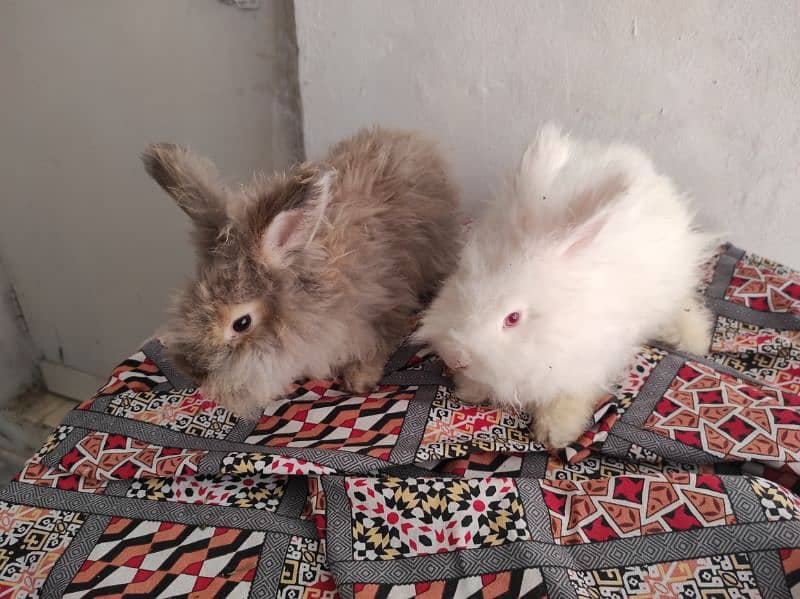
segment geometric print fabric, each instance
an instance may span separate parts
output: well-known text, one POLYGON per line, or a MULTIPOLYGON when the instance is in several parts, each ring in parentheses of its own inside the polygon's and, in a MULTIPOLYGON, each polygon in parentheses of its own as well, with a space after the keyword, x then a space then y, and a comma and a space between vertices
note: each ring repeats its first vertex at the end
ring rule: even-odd
POLYGON ((357 560, 392 559, 402 555, 424 555, 449 550, 496 546, 531 538, 514 481, 502 478, 453 480, 443 479, 401 479, 392 477, 383 479, 346 479, 345 486, 353 512, 353 558, 357 560))
POLYGON ((762 257, 748 253, 743 256, 736 265, 733 275, 725 294, 725 300, 762 312, 800 314, 800 272, 794 270, 762 257))
POLYGON ((724 459, 762 459, 794 465, 800 462, 800 396, 777 389, 751 384, 697 362, 687 361, 643 425, 647 429, 724 459))
POLYGON ((563 453, 546 451, 530 434, 530 416, 485 406, 462 406, 443 375, 441 360, 428 351, 402 347, 389 363, 384 384, 369 393, 350 395, 339 380, 297 382, 284 401, 273 404, 255 421, 236 416, 207 400, 163 358, 163 348, 155 341, 117 367, 105 388, 70 414, 0 498, 0 596, 166 596, 337 597, 337 582, 346 596, 383 597, 705 596, 710 597, 800 596, 800 422, 800 344, 795 271, 724 247, 705 272, 703 285, 717 312, 712 359, 758 380, 738 376, 703 359, 686 359, 664 347, 645 346, 596 413, 593 427, 563 453))
POLYGON ((173 478, 151 478, 134 481, 127 492, 127 497, 160 501, 168 501, 184 503, 229 506, 274 511, 278 508, 289 477, 276 475, 270 476, 259 475, 244 477, 225 475, 219 476, 199 475, 173 478))
POLYGON ((82 597, 89 590, 109 595, 132 595, 155 597, 187 596, 192 593, 202 593, 206 596, 247 596, 264 537, 263 532, 211 527, 193 527, 167 522, 136 521, 123 518, 113 518, 66 591, 65 598, 82 597))
POLYGON ((223 439, 229 434, 238 419, 232 413, 215 403, 202 397, 194 388, 180 390, 175 390, 168 393, 154 393, 150 391, 137 393, 127 391, 116 396, 110 402, 106 412, 113 415, 151 423, 173 430, 196 436, 223 439))
POLYGON ((560 480, 541 481, 543 496, 549 511, 553 535, 556 542, 563 545, 605 541, 616 539, 736 524, 736 520, 729 500, 718 477, 713 475, 697 475, 688 473, 657 476, 621 476, 576 482, 560 480))
POLYGON ((11 505, 0 501, 0 575, 0 597, 15 597, 36 596, 48 575, 86 519, 85 515, 80 513, 46 509, 21 505, 11 505))
POLYGON ((473 576, 448 580, 437 580, 414 584, 400 585, 355 584, 355 599, 377 599, 381 598, 402 599, 411 599, 417 597, 423 597, 429 599, 449 599, 455 597, 478 599, 516 598, 527 599, 547 599, 546 587, 540 569, 529 569, 499 572, 480 576, 473 576))
POLYGON ((657 597, 733 599, 762 596, 747 555, 743 554, 714 556, 682 561, 588 571, 569 571, 569 577, 574 586, 578 597, 594 598, 603 597, 657 597))
MULTIPOLYGON (((366 397, 349 396, 337 391, 333 396, 308 393, 297 399, 275 401, 267 410, 246 442, 253 444, 262 444, 274 447, 296 447, 327 449, 354 452, 385 459, 398 441, 409 399, 413 398, 413 393, 395 388, 382 388, 366 397)), ((328 388, 323 393, 332 393, 328 388)))
POLYGON ((800 330, 783 330, 744 323, 735 319, 719 315, 714 331, 709 357, 720 363, 789 393, 800 394, 800 330))

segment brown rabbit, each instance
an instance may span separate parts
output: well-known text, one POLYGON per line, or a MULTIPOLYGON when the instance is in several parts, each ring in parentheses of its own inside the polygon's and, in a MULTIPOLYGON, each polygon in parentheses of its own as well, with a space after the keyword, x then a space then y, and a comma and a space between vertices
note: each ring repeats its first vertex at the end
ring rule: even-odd
POLYGON ((283 393, 289 383, 301 377, 325 378, 340 373, 349 389, 360 394, 373 388, 381 377, 386 359, 407 331, 409 315, 419 307, 420 298, 434 293, 457 259, 459 222, 455 189, 435 145, 415 133, 379 129, 365 130, 331 148, 325 161, 294 165, 288 173, 256 177, 247 185, 230 189, 220 183, 213 164, 174 144, 150 145, 142 156, 147 171, 192 219, 198 260, 196 277, 177 298, 166 336, 170 357, 210 398, 239 413, 251 413, 283 393))

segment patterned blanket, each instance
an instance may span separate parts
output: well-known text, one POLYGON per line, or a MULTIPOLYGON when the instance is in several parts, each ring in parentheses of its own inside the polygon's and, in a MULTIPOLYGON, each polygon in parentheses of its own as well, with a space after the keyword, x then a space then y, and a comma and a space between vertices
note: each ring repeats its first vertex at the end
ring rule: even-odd
POLYGON ((336 381, 303 381, 255 421, 239 418, 205 398, 164 359, 160 343, 152 342, 119 365, 98 394, 71 412, 0 496, 0 597, 256 597, 261 598, 546 597, 800 597, 800 273, 725 245, 708 265, 702 288, 717 317, 712 346, 706 357, 684 355, 652 344, 642 348, 627 373, 596 412, 593 427, 565 451, 550 454, 530 437, 528 415, 459 404, 435 354, 404 344, 389 362, 380 387, 369 395, 349 396, 336 381))

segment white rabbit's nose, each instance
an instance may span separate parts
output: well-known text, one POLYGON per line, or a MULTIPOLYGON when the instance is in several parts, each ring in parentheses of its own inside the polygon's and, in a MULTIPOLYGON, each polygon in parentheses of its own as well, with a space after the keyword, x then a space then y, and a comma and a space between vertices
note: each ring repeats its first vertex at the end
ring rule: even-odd
POLYGON ((466 368, 468 365, 466 362, 460 359, 456 359, 458 360, 453 361, 451 365, 450 365, 452 369, 457 370, 466 368))

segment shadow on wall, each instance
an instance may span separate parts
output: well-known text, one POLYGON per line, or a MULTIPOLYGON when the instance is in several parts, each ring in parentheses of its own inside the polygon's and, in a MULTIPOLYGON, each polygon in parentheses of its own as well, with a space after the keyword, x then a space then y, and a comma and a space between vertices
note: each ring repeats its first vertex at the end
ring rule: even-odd
POLYGON ((24 321, 2 261, 0 261, 0 292, 2 299, 0 303, 0 408, 7 406, 10 401, 32 385, 35 377, 35 358, 33 349, 25 327, 24 321))
POLYGON ((21 466, 22 454, 27 454, 31 446, 30 440, 36 442, 40 439, 30 439, 25 429, 19 425, 13 406, 14 399, 26 390, 33 386, 36 380, 36 370, 35 353, 25 327, 24 321, 2 261, 0 261, 0 316, 0 484, 4 483, 14 471, 21 466))

